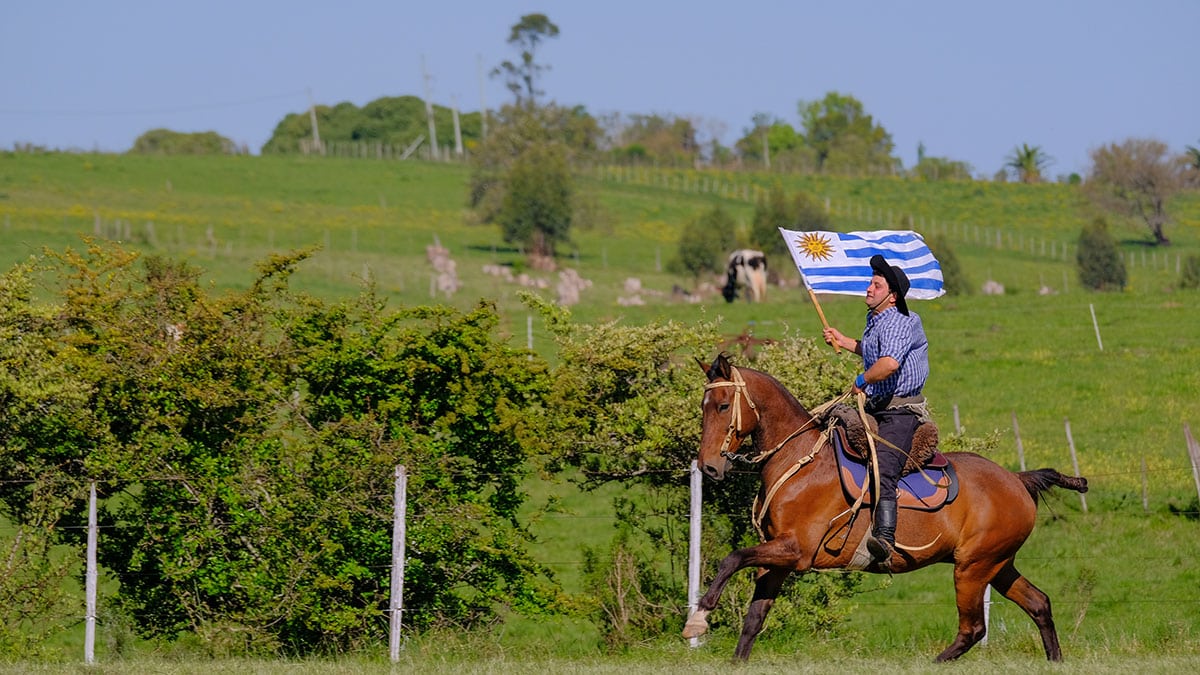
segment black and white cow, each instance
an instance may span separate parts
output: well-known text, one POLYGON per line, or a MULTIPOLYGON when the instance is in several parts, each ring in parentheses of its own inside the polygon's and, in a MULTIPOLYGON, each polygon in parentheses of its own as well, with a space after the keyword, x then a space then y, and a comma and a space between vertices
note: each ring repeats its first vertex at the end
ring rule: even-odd
POLYGON ((747 299, 751 302, 761 302, 765 300, 767 281, 767 261, 765 255, 762 251, 747 249, 741 249, 731 253, 728 258, 727 271, 727 281, 722 293, 727 302, 733 302, 737 296, 739 288, 744 288, 748 290, 747 299))

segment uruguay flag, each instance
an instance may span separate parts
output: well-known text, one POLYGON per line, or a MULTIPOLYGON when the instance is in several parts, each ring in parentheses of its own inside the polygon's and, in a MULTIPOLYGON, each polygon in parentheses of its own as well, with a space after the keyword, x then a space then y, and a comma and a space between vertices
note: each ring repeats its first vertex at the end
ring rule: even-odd
POLYGON ((913 231, 888 230, 844 233, 819 231, 795 231, 779 228, 794 261, 808 289, 815 293, 864 295, 872 275, 869 260, 875 254, 883 255, 889 265, 900 267, 910 280, 911 288, 905 297, 909 299, 931 299, 944 295, 942 271, 939 264, 921 236, 913 231))

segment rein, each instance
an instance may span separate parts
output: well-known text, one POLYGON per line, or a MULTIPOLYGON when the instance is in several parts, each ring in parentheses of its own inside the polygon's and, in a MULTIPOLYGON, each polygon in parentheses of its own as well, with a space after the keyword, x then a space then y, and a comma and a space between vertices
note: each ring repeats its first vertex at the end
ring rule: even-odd
MULTIPOLYGON (((829 442, 828 428, 821 432, 810 453, 800 458, 772 484, 761 504, 757 494, 751 510, 752 522, 761 540, 765 540, 765 534, 762 528, 762 522, 766 516, 767 510, 774 496, 784 483, 792 477, 802 468, 813 461, 818 453, 829 442)), ((809 421, 787 437, 778 445, 767 453, 763 453, 760 457, 766 457, 780 449, 786 443, 811 426, 822 413, 847 398, 851 394, 849 390, 843 394, 814 408, 811 412, 809 421)))

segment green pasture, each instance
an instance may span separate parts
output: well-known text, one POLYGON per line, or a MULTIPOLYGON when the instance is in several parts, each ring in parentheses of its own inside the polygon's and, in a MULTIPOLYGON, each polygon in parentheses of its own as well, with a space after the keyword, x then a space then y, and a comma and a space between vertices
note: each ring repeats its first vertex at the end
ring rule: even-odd
MULTIPOLYGON (((1053 496, 1017 563, 1032 581, 1052 596, 1067 666, 1045 667, 1033 625, 1015 606, 996 596, 989 646, 975 648, 957 668, 963 672, 1162 672, 1195 669, 1200 655, 1200 538, 1195 514, 1196 489, 1184 442, 1184 424, 1200 436, 1200 348, 1194 311, 1200 292, 1178 290, 1177 260, 1200 253, 1200 195, 1186 195, 1173 203, 1172 246, 1166 252, 1144 245, 1148 237, 1125 224, 1114 228, 1130 266, 1126 291, 1100 294, 1079 289, 1072 244, 1091 215, 1072 186, 717 174, 644 172, 620 177, 590 170, 579 182, 605 212, 595 227, 576 230, 560 261, 593 283, 571 312, 582 322, 719 319, 725 335, 820 337, 820 322, 788 261, 771 260, 784 285, 770 289, 765 304, 727 303, 716 294, 692 303, 671 295, 675 285, 696 293, 696 281, 665 272, 684 223, 717 202, 748 226, 754 205, 733 187, 717 191, 712 184, 768 186, 775 180, 826 202, 840 229, 911 228, 947 236, 975 289, 990 278, 1006 286, 1004 296, 969 295, 915 303, 931 342, 932 377, 926 390, 944 436, 955 433, 955 410, 963 434, 993 439, 988 455, 1006 467, 1020 468, 1013 419, 1018 421, 1026 466, 1074 472, 1066 430, 1068 420, 1081 475, 1088 476, 1087 514, 1075 493, 1053 496), (631 277, 641 281, 640 305, 622 305, 631 277)), ((470 225, 466 202, 467 167, 417 162, 267 157, 174 158, 68 154, 0 155, 0 264, 6 267, 48 249, 82 248, 84 236, 116 239, 139 251, 187 259, 218 289, 248 285, 255 262, 276 251, 318 247, 294 279, 295 288, 326 298, 346 297, 369 278, 395 305, 445 303, 466 308, 485 298, 496 301, 513 341, 554 360, 553 342, 516 296, 521 288, 484 272, 486 264, 522 265, 521 253, 503 243, 494 227, 470 225), (451 297, 435 294, 425 248, 436 241, 449 250, 463 287, 451 297)), ((836 636, 799 636, 769 625, 746 672, 826 672, 835 667, 923 672, 954 634, 955 618, 950 566, 940 566, 894 579, 872 576, 845 629, 836 636)), ((419 672, 609 672, 634 668, 648 672, 725 672, 735 635, 717 631, 697 650, 672 635, 614 658, 601 650, 596 629, 577 619, 543 622, 514 618, 486 632, 464 636, 413 636, 400 665, 419 672)), ((558 506, 533 523, 541 556, 570 594, 581 591, 581 545, 605 546, 614 534, 610 491, 580 494, 569 482, 532 481, 532 507, 556 498, 558 506)), ((98 671, 144 669, 159 672, 212 671, 212 663, 114 646, 126 637, 102 621, 98 671)), ((278 668, 368 672, 387 668, 385 642, 378 661, 296 663, 229 662, 220 670, 270 672, 278 668)), ((864 307, 855 297, 821 298, 827 319, 848 334, 861 330, 864 307)), ((63 664, 81 660, 82 625, 63 637, 63 664)), ((541 293, 553 299, 556 274, 529 272, 549 284, 541 293)))

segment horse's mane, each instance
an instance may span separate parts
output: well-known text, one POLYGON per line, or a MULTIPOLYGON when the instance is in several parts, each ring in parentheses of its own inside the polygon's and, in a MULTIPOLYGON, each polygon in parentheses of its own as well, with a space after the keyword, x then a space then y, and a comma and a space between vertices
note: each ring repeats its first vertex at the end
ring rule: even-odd
POLYGON ((790 389, 774 376, 763 371, 744 367, 740 367, 737 369, 743 373, 753 373, 774 385, 781 393, 790 406, 801 412, 806 419, 812 417, 807 407, 792 393, 790 389))

